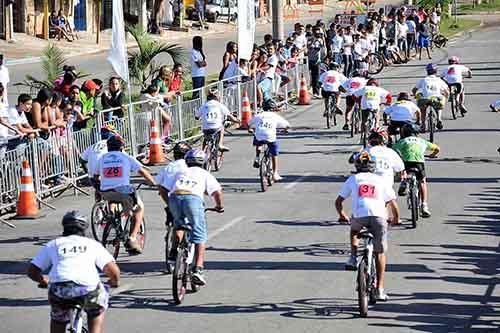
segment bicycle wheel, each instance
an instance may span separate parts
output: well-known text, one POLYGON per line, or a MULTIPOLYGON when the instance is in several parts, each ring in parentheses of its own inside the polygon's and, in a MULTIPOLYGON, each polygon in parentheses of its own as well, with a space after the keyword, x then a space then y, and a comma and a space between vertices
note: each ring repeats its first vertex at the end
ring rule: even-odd
POLYGON ((103 232, 105 228, 106 224, 106 217, 108 214, 108 209, 107 202, 101 201, 94 204, 92 208, 91 217, 91 227, 93 236, 96 241, 102 242, 103 236, 103 232))
POLYGON ((262 192, 264 192, 267 190, 268 184, 267 177, 268 169, 267 171, 268 166, 267 161, 268 158, 265 154, 264 156, 260 162, 259 172, 260 182, 262 192))
POLYGON ((359 124, 359 117, 358 110, 355 106, 354 108, 351 117, 351 124, 350 133, 350 137, 353 138, 356 133, 357 135, 359 124))
POLYGON ((115 259, 117 258, 119 253, 121 242, 118 236, 116 229, 111 221, 108 220, 104 228, 103 233, 102 241, 101 242, 104 247, 112 254, 115 259))
POLYGON ((416 228, 417 224, 418 216, 418 200, 417 196, 415 192, 415 189, 411 188, 410 189, 409 194, 410 202, 411 216, 412 224, 412 228, 416 228))
POLYGON ((450 97, 450 104, 451 108, 452 116, 454 120, 457 119, 457 114, 456 116, 458 109, 457 111, 456 96, 453 92, 450 97))
POLYGON ((266 163, 267 161, 267 182, 268 186, 272 186, 273 184, 273 171, 272 167, 271 158, 269 154, 266 163))
POLYGON ((335 126, 337 125, 337 121, 336 117, 337 113, 337 96, 334 94, 331 99, 330 102, 331 102, 330 109, 330 113, 331 117, 333 120, 333 125, 335 126))
POLYGON ((384 62, 382 57, 379 54, 375 53, 371 53, 367 56, 368 68, 368 73, 372 75, 373 75, 377 74, 381 72, 384 66, 384 62))
POLYGON ((223 152, 217 152, 215 156, 215 158, 213 158, 214 166, 214 171, 218 171, 221 169, 223 162, 224 157, 223 152))
POLYGON ((326 107, 325 113, 326 119, 327 129, 330 129, 331 125, 330 124, 330 112, 331 105, 330 101, 331 97, 329 97, 328 100, 326 107))
POLYGON ((186 293, 187 279, 187 270, 188 268, 186 262, 186 251, 181 247, 179 247, 173 272, 172 279, 172 287, 173 297, 176 304, 181 304, 183 300, 186 293))
POLYGON ((169 255, 172 249, 172 246, 175 235, 174 229, 172 224, 168 224, 170 225, 167 225, 167 230, 164 238, 165 244, 165 264, 166 272, 167 274, 171 274, 173 270, 173 268, 168 262, 169 255))
POLYGON ((369 286, 369 305, 375 305, 377 301, 376 284, 377 280, 376 275, 377 277, 376 264, 375 257, 372 256, 371 261, 371 268, 369 286))
POLYGON ((357 286, 358 300, 359 312, 361 317, 367 317, 368 311, 368 298, 367 281, 368 277, 367 270, 367 265, 364 259, 360 263, 357 273, 357 286))
POLYGON ((447 42, 447 38, 444 36, 440 34, 438 34, 433 38, 433 42, 436 47, 440 48, 445 47, 447 42))
POLYGON ((212 160, 211 147, 211 143, 209 142, 207 142, 204 151, 206 157, 206 161, 204 167, 204 169, 210 172, 212 168, 212 160))

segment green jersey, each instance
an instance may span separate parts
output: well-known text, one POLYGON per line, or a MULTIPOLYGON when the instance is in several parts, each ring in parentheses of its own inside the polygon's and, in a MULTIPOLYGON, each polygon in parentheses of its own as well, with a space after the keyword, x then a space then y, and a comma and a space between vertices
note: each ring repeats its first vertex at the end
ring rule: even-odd
POLYGON ((425 152, 428 150, 435 150, 439 146, 419 137, 411 136, 400 140, 391 147, 399 153, 401 157, 404 162, 425 162, 425 152))

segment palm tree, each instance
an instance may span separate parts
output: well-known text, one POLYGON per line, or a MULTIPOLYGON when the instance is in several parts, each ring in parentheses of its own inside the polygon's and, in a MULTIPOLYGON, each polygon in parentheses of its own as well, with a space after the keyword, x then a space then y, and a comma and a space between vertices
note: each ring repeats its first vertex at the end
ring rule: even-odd
POLYGON ((184 64, 187 58, 187 50, 183 47, 177 44, 169 44, 156 40, 139 26, 135 25, 136 26, 127 27, 127 30, 135 40, 138 46, 138 50, 129 50, 128 55, 129 72, 133 83, 137 85, 142 89, 146 88, 148 83, 153 77, 158 70, 161 64, 154 59, 162 53, 168 54, 174 63, 180 63, 184 64))
MULTIPOLYGON (((63 51, 53 44, 49 44, 43 49, 41 67, 45 74, 45 78, 41 79, 35 77, 31 75, 26 75, 24 81, 14 84, 14 86, 21 86, 28 87, 32 94, 43 88, 54 89, 54 81, 63 75, 64 71, 63 67, 65 66, 67 59, 63 56, 63 51)), ((81 78, 89 75, 79 72, 77 74, 77 78, 81 78)))

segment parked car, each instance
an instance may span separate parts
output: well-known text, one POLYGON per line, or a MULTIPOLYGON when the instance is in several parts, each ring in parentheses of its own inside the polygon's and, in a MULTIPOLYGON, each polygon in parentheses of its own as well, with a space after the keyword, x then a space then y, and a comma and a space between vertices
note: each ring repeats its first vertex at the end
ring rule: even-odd
MULTIPOLYGON (((229 18, 230 21, 235 21, 237 18, 237 0, 208 0, 205 7, 205 17, 207 21, 212 22, 217 22, 218 19, 222 17, 229 18)), ((190 6, 186 10, 188 18, 192 20, 198 20, 198 14, 195 7, 190 6)))

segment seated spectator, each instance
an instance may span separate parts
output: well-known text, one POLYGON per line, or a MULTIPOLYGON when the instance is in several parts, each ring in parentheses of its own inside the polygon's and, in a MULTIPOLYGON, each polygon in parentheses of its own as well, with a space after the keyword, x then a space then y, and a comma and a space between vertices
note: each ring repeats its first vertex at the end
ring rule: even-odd
POLYGON ((82 104, 82 114, 87 117, 86 124, 86 128, 91 128, 94 122, 89 120, 95 116, 95 108, 96 104, 95 101, 97 93, 100 88, 93 80, 86 80, 81 87, 80 92, 80 101, 82 104))
POLYGON ((174 97, 175 93, 170 92, 169 89, 172 79, 172 72, 168 66, 164 65, 160 67, 158 75, 152 82, 152 85, 156 85, 159 89, 159 94, 163 96, 165 103, 170 103, 174 97))
POLYGON ((74 40, 79 39, 79 37, 75 29, 73 29, 73 28, 68 20, 63 14, 62 10, 59 10, 58 13, 58 18, 60 27, 64 28, 67 34, 74 40))
POLYGON ((182 86, 183 65, 179 63, 178 63, 173 66, 173 73, 169 88, 169 92, 175 92, 176 94, 180 93, 182 86))
POLYGON ((111 77, 109 80, 108 90, 104 91, 101 96, 101 102, 103 110, 119 108, 105 114, 105 120, 108 121, 112 120, 112 117, 124 118, 123 93, 121 89, 121 82, 120 78, 116 77, 111 77))
POLYGON ((68 34, 65 27, 61 25, 61 23, 55 11, 52 11, 50 16, 49 17, 49 27, 54 30, 57 36, 57 37, 58 42, 63 36, 69 43, 73 41, 68 34))
POLYGON ((76 85, 71 87, 70 92, 69 103, 72 108, 72 112, 71 112, 74 117, 73 126, 72 125, 73 131, 78 131, 84 128, 86 128, 87 124, 87 120, 92 117, 89 115, 84 115, 83 110, 83 105, 80 98, 81 94, 80 88, 76 85))

